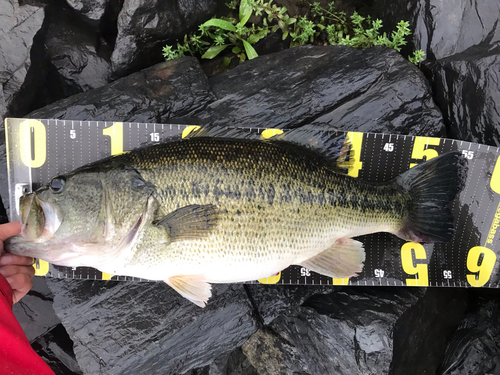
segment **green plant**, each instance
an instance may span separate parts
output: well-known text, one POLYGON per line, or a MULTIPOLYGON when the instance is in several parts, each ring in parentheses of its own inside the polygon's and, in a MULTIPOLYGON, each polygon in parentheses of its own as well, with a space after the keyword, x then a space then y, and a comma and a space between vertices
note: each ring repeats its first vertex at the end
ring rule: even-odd
MULTIPOLYGON (((177 47, 165 46, 162 51, 165 59, 169 60, 189 54, 193 55, 198 54, 203 58, 211 59, 230 47, 232 52, 241 61, 258 57, 253 45, 270 33, 281 29, 283 40, 290 36, 291 40, 290 47, 300 46, 308 43, 338 45, 346 45, 360 48, 381 45, 393 48, 400 52, 402 46, 406 44, 405 38, 411 34, 408 21, 401 21, 389 38, 386 33, 380 34, 383 22, 379 20, 372 21, 370 17, 364 17, 355 12, 348 18, 345 13, 336 11, 333 1, 328 4, 328 9, 323 8, 318 2, 311 3, 307 16, 291 17, 287 13, 286 7, 282 7, 272 4, 272 0, 232 0, 227 6, 233 10, 238 9, 238 19, 230 16, 220 19, 214 18, 199 26, 199 31, 190 35, 185 35, 183 44, 177 42, 177 47), (262 18, 258 25, 248 22, 252 16, 262 18)), ((423 60, 424 52, 418 49, 413 55, 408 57, 412 63, 417 64, 423 60)), ((225 56, 223 66, 229 66, 230 58, 225 56)))
MULTIPOLYGON (((228 47, 232 46, 232 52, 242 61, 259 56, 252 46, 271 32, 275 32, 280 28, 283 32, 283 39, 288 35, 289 27, 296 20, 286 15, 286 7, 278 7, 272 4, 272 0, 267 3, 263 0, 240 0, 238 20, 232 17, 221 19, 214 18, 199 26, 199 32, 185 37, 183 44, 178 43, 176 48, 167 45, 163 49, 164 58, 169 60, 189 54, 202 54, 201 58, 212 59, 228 47), (260 17, 264 12, 267 16, 263 18, 261 27, 254 24, 247 26, 248 21, 254 13, 260 17), (269 22, 275 21, 275 25, 270 26, 269 22)), ((235 1, 227 4, 230 9, 236 9, 237 5, 235 1)), ((230 60, 225 60, 223 65, 228 65, 230 60)))

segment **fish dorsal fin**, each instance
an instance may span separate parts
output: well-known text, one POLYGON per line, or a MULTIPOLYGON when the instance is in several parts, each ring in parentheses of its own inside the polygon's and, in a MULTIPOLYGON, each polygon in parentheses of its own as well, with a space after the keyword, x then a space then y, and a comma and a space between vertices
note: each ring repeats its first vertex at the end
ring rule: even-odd
POLYGON ((353 166, 355 154, 350 142, 346 140, 345 132, 331 131, 317 128, 317 126, 310 125, 306 125, 300 128, 291 130, 287 130, 270 138, 269 142, 284 142, 301 146, 320 154, 324 157, 327 162, 328 167, 335 172, 346 174, 349 168, 353 166))
POLYGON ((259 140, 260 136, 258 132, 253 129, 234 128, 219 126, 207 126, 203 127, 197 126, 191 126, 183 130, 182 136, 183 139, 189 139, 202 137, 217 138, 225 138, 242 139, 259 140))
POLYGON ((286 145, 297 145, 308 149, 323 156, 329 169, 337 173, 341 173, 346 174, 348 170, 354 163, 354 158, 355 154, 350 142, 346 141, 345 133, 343 132, 320 129, 313 125, 305 125, 300 128, 291 130, 285 129, 276 129, 276 133, 269 138, 270 129, 266 129, 261 132, 254 129, 231 128, 219 126, 202 127, 198 126, 194 126, 186 128, 183 133, 183 139, 190 139, 200 137, 223 138, 227 138, 251 140, 256 140, 280 143, 286 145))
POLYGON ((334 278, 343 278, 355 276, 361 272, 363 268, 363 264, 365 260, 365 251, 361 242, 351 239, 338 239, 331 247, 317 255, 304 261, 300 262, 300 265, 320 274, 334 278))
POLYGON ((169 277, 165 282, 182 296, 202 308, 206 306, 206 302, 211 298, 211 285, 208 283, 203 275, 180 275, 169 277))
POLYGON ((167 231, 170 242, 203 238, 209 235, 217 224, 218 220, 219 211, 215 205, 208 204, 210 205, 191 205, 182 207, 172 212, 155 222, 155 225, 163 226, 167 231))

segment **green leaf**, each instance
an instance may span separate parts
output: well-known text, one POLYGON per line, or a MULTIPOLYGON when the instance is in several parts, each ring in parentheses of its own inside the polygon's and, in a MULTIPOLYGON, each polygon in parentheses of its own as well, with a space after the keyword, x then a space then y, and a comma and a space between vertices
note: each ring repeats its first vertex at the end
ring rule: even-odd
POLYGON ((230 58, 226 56, 226 57, 223 58, 223 64, 222 64, 224 68, 228 68, 231 62, 231 59, 230 58))
POLYGON ((227 47, 230 46, 226 44, 226 45, 211 46, 202 56, 202 58, 209 59, 211 59, 215 57, 227 47))
POLYGON ((243 26, 247 23, 252 14, 253 9, 252 5, 252 1, 246 0, 241 0, 239 11, 239 16, 240 22, 238 23, 242 26, 243 26))
POLYGON ((232 51, 234 54, 238 54, 242 51, 241 50, 238 46, 235 46, 232 50, 232 51))
POLYGON ((218 27, 225 30, 234 32, 236 31, 236 27, 231 23, 227 21, 219 19, 210 19, 203 24, 203 26, 211 26, 218 27))
POLYGON ((245 40, 242 39, 243 45, 245 49, 246 54, 249 60, 254 59, 252 58, 258 57, 258 55, 254 48, 252 47, 250 43, 249 43, 245 40))

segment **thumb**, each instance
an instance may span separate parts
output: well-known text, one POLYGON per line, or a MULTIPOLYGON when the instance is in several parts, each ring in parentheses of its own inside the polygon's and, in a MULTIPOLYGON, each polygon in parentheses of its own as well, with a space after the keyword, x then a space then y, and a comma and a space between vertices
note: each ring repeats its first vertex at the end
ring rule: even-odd
POLYGON ((11 223, 1 224, 0 227, 0 241, 4 241, 8 238, 20 233, 21 231, 21 227, 20 222, 9 222, 11 223))

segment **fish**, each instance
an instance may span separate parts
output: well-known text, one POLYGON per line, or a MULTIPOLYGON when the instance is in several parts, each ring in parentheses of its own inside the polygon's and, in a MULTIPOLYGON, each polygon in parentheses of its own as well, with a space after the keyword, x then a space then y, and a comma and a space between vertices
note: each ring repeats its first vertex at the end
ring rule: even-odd
POLYGON ((349 176, 346 172, 355 158, 354 150, 345 139, 307 128, 288 131, 265 140, 254 135, 243 135, 239 130, 207 129, 201 128, 185 138, 141 148, 95 162, 54 178, 36 191, 22 196, 19 203, 22 232, 5 242, 6 252, 42 259, 56 265, 73 267, 88 266, 110 274, 164 281, 182 296, 201 307, 206 305, 211 296, 211 284, 245 282, 270 276, 292 265, 298 265, 328 277, 341 278, 357 276, 362 272, 366 256, 364 245, 354 237, 380 232, 391 233, 405 240, 417 242, 449 242, 454 236, 454 219, 449 206, 464 187, 467 173, 467 160, 457 151, 446 153, 422 163, 383 183, 373 183, 349 176))

